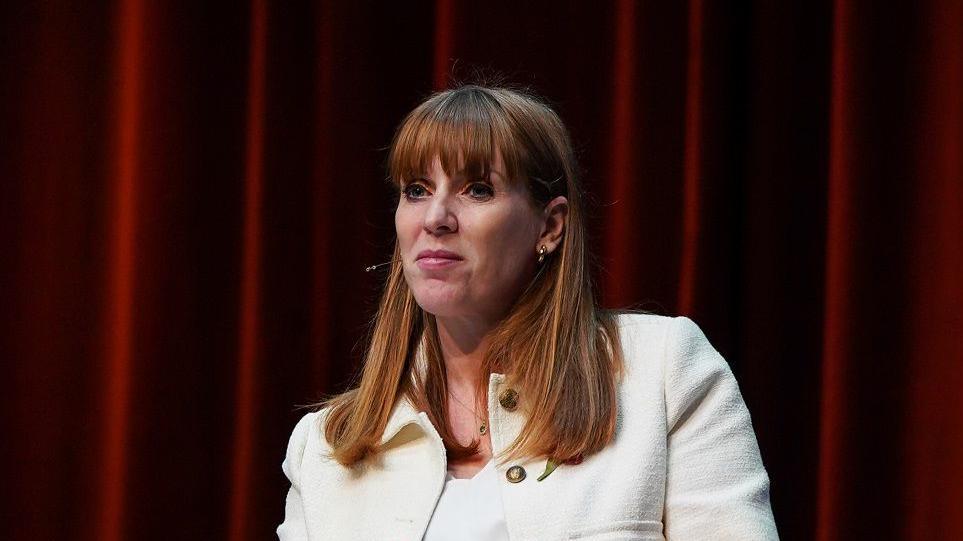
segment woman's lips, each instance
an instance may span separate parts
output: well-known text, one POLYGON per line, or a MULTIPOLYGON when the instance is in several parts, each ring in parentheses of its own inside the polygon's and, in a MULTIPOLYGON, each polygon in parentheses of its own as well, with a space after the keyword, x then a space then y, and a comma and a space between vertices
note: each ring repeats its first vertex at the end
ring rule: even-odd
POLYGON ((422 250, 418 255, 417 263, 419 268, 423 270, 432 270, 448 268, 462 260, 462 257, 454 252, 450 252, 447 250, 422 250))
POLYGON ((440 249, 436 250, 424 250, 419 253, 416 260, 417 265, 423 270, 431 270, 444 269, 450 267, 463 260, 459 254, 447 250, 440 249))
POLYGON ((446 268, 461 262, 461 259, 438 257, 424 257, 417 260, 416 262, 419 267, 424 270, 433 270, 446 268))

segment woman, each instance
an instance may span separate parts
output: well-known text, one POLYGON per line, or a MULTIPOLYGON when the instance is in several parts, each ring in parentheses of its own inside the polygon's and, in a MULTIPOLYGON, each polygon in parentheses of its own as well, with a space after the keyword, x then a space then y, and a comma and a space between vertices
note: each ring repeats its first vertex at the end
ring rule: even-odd
POLYGON ((291 482, 284 521, 277 532, 281 539, 485 539, 776 539, 768 492, 769 485, 746 408, 729 367, 691 319, 599 310, 589 276, 584 216, 570 139, 558 116, 539 100, 518 91, 469 85, 431 95, 402 121, 390 148, 389 174, 399 193, 395 219, 397 241, 359 385, 303 417, 292 433, 282 469, 291 482))

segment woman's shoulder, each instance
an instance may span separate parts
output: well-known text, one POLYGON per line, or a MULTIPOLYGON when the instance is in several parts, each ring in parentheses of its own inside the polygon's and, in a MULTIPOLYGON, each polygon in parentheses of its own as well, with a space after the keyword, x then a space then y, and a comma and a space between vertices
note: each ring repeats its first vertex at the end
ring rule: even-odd
POLYGON ((294 427, 291 434, 291 441, 295 441, 299 442, 304 441, 316 435, 323 435, 325 428, 325 420, 331 407, 322 407, 318 406, 303 414, 294 427))
POLYGON ((712 345, 699 325, 686 316, 669 316, 639 312, 621 312, 615 315, 620 335, 620 339, 626 367, 631 372, 642 372, 648 375, 658 372, 667 383, 676 378, 682 378, 706 371, 728 371, 728 365, 719 353, 712 345))
POLYGON ((292 431, 292 435, 301 435, 306 434, 311 431, 323 427, 324 418, 329 408, 325 407, 315 407, 302 415, 295 425, 292 431))
POLYGON ((620 310, 611 310, 610 314, 617 324, 620 329, 642 326, 652 326, 657 327, 665 325, 671 321, 674 317, 638 310, 634 310, 622 309, 620 310))
POLYGON ((666 315, 640 310, 620 309, 609 312, 621 329, 640 331, 641 330, 674 330, 675 325, 683 331, 690 334, 694 331, 699 330, 699 326, 692 320, 685 315, 675 316, 666 315))
POLYGON ((699 326, 686 316, 670 316, 638 311, 619 311, 612 314, 618 329, 623 348, 627 348, 644 346, 664 353, 666 349, 681 342, 708 341, 699 326))
POLYGON ((289 469, 298 470, 307 449, 313 449, 328 445, 324 436, 324 420, 329 408, 322 408, 305 413, 298 421, 293 428, 289 438, 285 455, 284 465, 286 473, 289 469))

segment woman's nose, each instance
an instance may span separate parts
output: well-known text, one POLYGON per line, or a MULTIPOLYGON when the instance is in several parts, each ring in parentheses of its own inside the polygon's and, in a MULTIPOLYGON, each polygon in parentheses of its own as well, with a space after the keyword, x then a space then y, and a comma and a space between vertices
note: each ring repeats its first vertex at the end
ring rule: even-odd
POLYGON ((429 205, 425 216, 424 227, 428 233, 437 235, 449 233, 457 231, 458 224, 456 215, 451 203, 446 196, 438 196, 433 198, 429 205))

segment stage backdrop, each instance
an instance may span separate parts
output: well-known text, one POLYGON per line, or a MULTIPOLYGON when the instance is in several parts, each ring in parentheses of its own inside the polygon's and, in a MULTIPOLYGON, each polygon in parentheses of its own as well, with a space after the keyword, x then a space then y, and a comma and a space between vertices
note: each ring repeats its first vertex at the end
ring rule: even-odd
POLYGON ((848 0, 734 6, 719 2, 374 2, 221 2, 121 0, 3 3, 0 31, 0 152, 2 425, 3 539, 266 539, 282 518, 286 483, 280 468, 288 436, 304 405, 347 386, 356 368, 384 274, 362 272, 365 266, 387 260, 392 244, 394 194, 385 181, 385 148, 400 117, 428 92, 478 68, 495 70, 546 95, 570 125, 593 200, 591 225, 605 307, 632 306, 693 318, 732 365, 750 409, 772 485, 772 506, 783 539, 962 539, 963 525, 963 9, 959 0, 888 3, 848 0))

